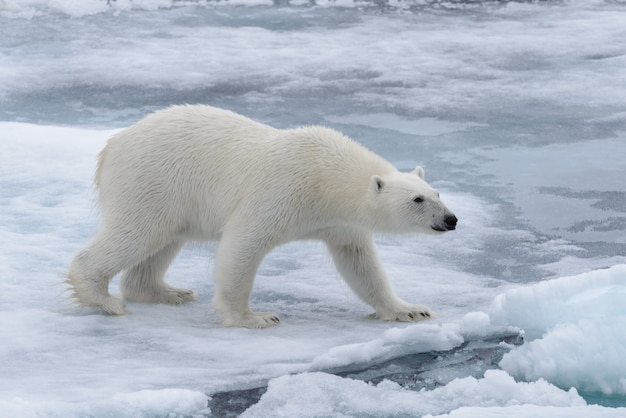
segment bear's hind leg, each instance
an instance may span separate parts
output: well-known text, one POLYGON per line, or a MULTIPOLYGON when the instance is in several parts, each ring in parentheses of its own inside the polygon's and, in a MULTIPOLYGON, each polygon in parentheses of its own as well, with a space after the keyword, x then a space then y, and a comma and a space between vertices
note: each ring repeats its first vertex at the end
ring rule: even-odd
POLYGON ((81 306, 101 309, 104 313, 112 315, 122 315, 126 313, 124 302, 118 298, 111 295, 108 289, 109 283, 112 277, 127 266, 129 255, 133 253, 119 244, 109 232, 103 229, 97 233, 90 244, 75 256, 68 271, 66 283, 70 285, 72 292, 71 296, 81 306))
POLYGON ((123 226, 119 227, 106 226, 98 232, 89 245, 77 254, 69 268, 67 282, 73 291, 72 295, 81 306, 90 307, 101 309, 104 313, 114 315, 122 315, 126 313, 124 302, 120 299, 111 295, 108 289, 110 280, 116 274, 123 270, 138 264, 164 245, 164 235, 156 234, 140 228, 123 226))
POLYGON ((192 290, 172 287, 167 284, 164 280, 165 273, 170 264, 179 252, 184 243, 177 241, 168 245, 143 261, 127 270, 122 277, 120 286, 122 290, 125 300, 136 302, 151 303, 160 303, 176 305, 191 301, 196 300, 196 295, 192 290))

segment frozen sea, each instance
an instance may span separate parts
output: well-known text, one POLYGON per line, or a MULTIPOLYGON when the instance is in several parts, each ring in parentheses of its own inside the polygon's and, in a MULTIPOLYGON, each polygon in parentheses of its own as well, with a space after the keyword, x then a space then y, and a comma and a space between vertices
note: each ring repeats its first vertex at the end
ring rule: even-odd
POLYGON ((279 0, 183 1, 157 0, 0 0, 0 416, 5 417, 327 417, 626 417, 626 2, 615 0, 597 1, 279 0), (178 307, 130 303, 127 317, 110 317, 70 305, 62 281, 72 257, 99 228, 92 183, 96 155, 110 135, 156 109, 180 103, 201 103, 224 107, 278 127, 323 124, 342 131, 406 170, 423 164, 428 179, 459 218, 458 230, 441 236, 378 238, 381 257, 397 293, 407 301, 429 305, 439 316, 434 320, 413 324, 379 322, 366 318, 370 310, 343 285, 322 245, 312 242, 291 243, 273 251, 261 265, 252 298, 253 309, 277 311, 282 325, 264 330, 223 328, 211 309, 213 246, 188 246, 167 273, 169 282, 198 291, 199 301, 178 307))

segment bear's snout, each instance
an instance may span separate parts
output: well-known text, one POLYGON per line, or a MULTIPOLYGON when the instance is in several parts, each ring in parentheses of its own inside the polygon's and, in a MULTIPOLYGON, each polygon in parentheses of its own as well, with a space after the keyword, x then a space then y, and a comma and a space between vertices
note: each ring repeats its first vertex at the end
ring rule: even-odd
POLYGON ((458 220, 456 216, 450 212, 446 210, 443 220, 436 224, 431 226, 431 229, 438 232, 444 232, 448 231, 455 230, 458 220))
POLYGON ((452 214, 450 214, 445 216, 444 221, 445 226, 447 230, 455 230, 456 226, 458 220, 456 216, 452 214))

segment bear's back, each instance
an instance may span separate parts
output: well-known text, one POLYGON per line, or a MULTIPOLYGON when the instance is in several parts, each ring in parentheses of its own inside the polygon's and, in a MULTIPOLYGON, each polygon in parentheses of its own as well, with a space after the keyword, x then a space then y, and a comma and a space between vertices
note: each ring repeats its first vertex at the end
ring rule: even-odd
POLYGON ((257 177, 265 175, 272 176, 284 171, 285 175, 296 174, 311 176, 325 172, 334 175, 348 175, 364 171, 379 174, 394 168, 383 159, 339 132, 329 128, 318 126, 308 126, 285 130, 274 128, 230 111, 203 105, 183 105, 172 107, 153 113, 132 126, 112 137, 101 154, 97 178, 99 178, 106 160, 113 160, 118 167, 125 163, 129 169, 140 170, 144 174, 157 178, 164 174, 168 176, 179 173, 187 177, 211 175, 207 171, 219 173, 223 177, 235 177, 252 172, 257 177))
POLYGON ((221 222, 241 207, 257 208, 296 204, 303 210, 321 210, 344 200, 360 201, 368 189, 372 174, 382 175, 396 169, 383 159, 337 131, 319 126, 309 126, 284 130, 273 128, 232 112, 208 106, 176 106, 152 114, 111 138, 101 154, 96 179, 104 212, 118 211, 121 206, 127 207, 129 213, 141 206, 177 208, 177 213, 186 213, 192 218, 202 217, 201 212, 209 207, 212 216, 221 222))

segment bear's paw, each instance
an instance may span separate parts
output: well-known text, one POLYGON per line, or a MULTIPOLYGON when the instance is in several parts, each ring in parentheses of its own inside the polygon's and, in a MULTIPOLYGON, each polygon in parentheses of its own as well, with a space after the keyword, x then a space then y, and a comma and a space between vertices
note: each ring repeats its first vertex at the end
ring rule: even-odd
POLYGON ((415 305, 407 303, 403 301, 398 301, 392 309, 378 311, 369 315, 370 318, 380 319, 386 321, 415 322, 434 318, 436 315, 428 307, 421 305, 415 305))
POLYGON ((98 307, 106 314, 115 316, 124 315, 127 313, 124 301, 114 296, 110 296, 105 299, 102 302, 98 307))
POLYGON ((193 290, 168 286, 161 287, 147 292, 142 289, 135 289, 127 286, 123 288, 123 293, 125 300, 132 302, 147 303, 158 303, 174 305, 179 305, 188 302, 197 300, 196 294, 193 290))
POLYGON ((272 312, 251 312, 247 314, 234 316, 225 315, 223 319, 223 324, 226 326, 253 328, 259 329, 260 328, 266 328, 279 325, 281 320, 272 312))

